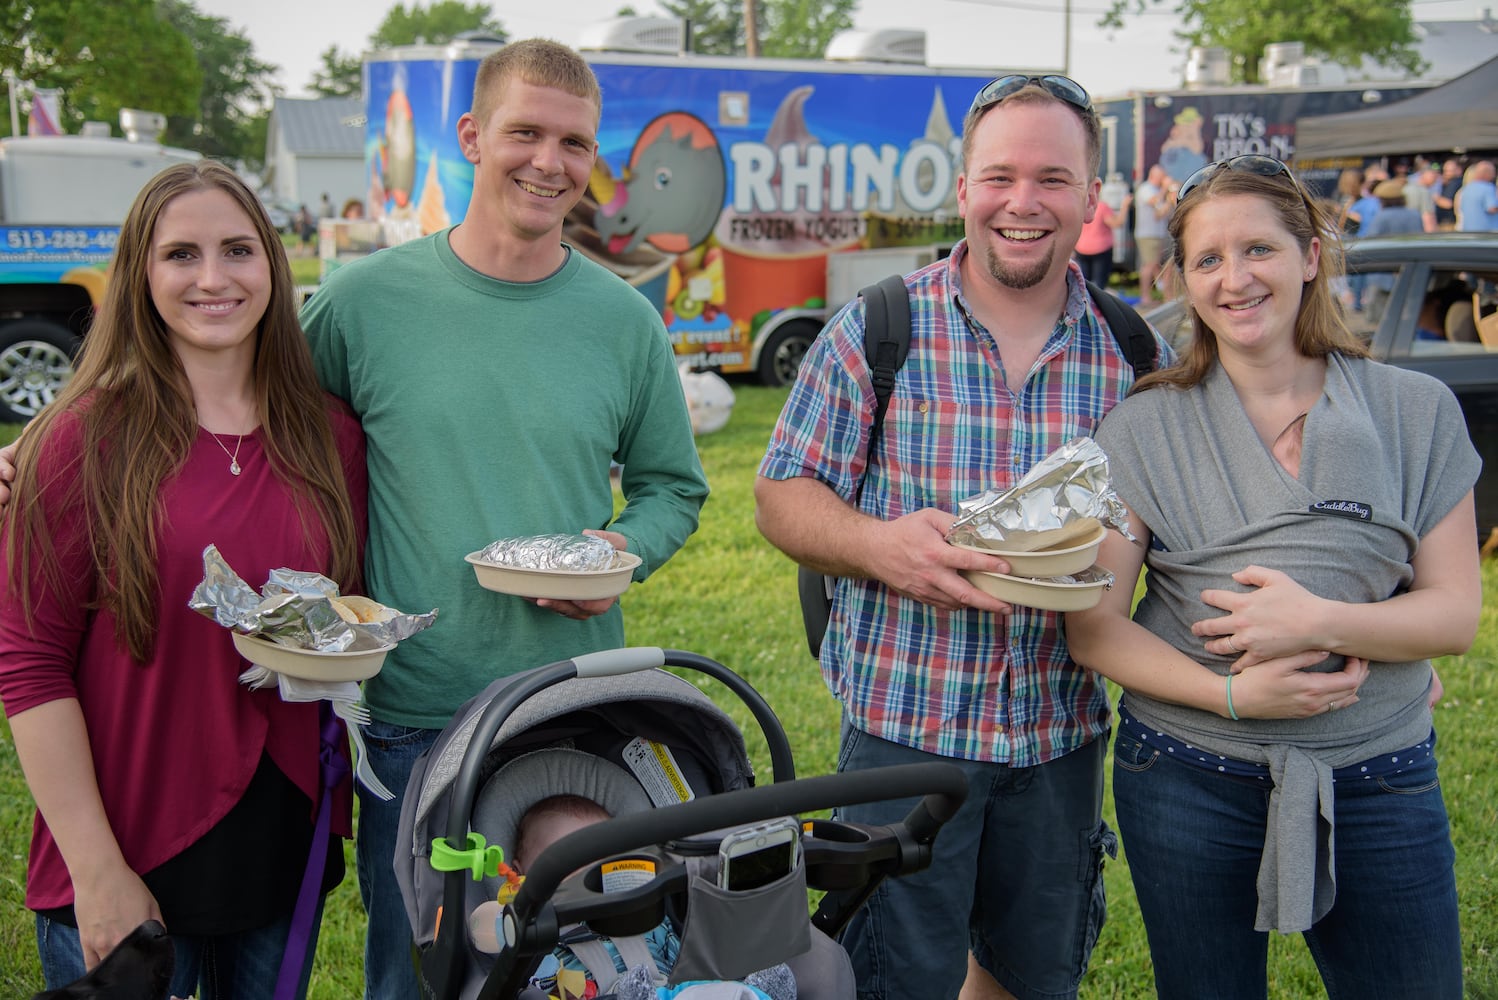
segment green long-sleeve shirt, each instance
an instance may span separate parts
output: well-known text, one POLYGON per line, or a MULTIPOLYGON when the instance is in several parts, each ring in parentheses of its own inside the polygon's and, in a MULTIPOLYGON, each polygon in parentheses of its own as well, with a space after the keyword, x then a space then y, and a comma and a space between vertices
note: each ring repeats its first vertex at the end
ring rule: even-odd
POLYGON ((349 403, 362 420, 368 443, 370 525, 365 574, 371 597, 406 611, 440 610, 434 627, 402 642, 364 689, 373 717, 396 724, 440 729, 461 704, 498 676, 625 643, 619 607, 587 621, 573 621, 514 597, 480 589, 464 556, 499 538, 607 527, 626 536, 629 550, 642 558, 637 582, 664 563, 694 530, 707 492, 673 356, 661 319, 642 295, 576 251, 556 274, 535 283, 507 283, 478 274, 455 257, 445 231, 348 264, 332 273, 301 314, 322 384, 349 403), (625 507, 615 520, 609 473, 611 460, 621 463, 625 507))

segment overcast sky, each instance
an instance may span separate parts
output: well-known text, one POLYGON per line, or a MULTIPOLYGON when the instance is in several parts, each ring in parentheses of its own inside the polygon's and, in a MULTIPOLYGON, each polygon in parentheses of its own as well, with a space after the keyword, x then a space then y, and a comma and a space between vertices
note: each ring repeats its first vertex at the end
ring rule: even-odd
MULTIPOLYGON (((926 0, 918 5, 906 0, 863 0, 855 17, 856 28, 924 28, 927 33, 927 62, 936 65, 1060 71, 1065 65, 1063 0, 926 0), (923 25, 913 15, 913 7, 926 17, 923 25)), ((347 52, 360 51, 393 4, 385 0, 196 0, 201 12, 225 18, 250 38, 259 57, 282 67, 281 80, 288 96, 301 96, 320 61, 319 54, 332 43, 347 52)), ((1175 87, 1186 57, 1171 51, 1176 18, 1159 12, 1133 18, 1126 29, 1109 38, 1095 26, 1108 0, 1073 0, 1070 74, 1096 95, 1110 96, 1135 88, 1175 87)), ((584 25, 612 16, 626 0, 553 0, 543 3, 500 0, 489 4, 512 37, 544 36, 575 45, 584 25)), ((662 13, 650 0, 635 0, 634 6, 645 13, 662 13)))
MULTIPOLYGON (((1119 96, 1132 89, 1165 89, 1179 86, 1186 57, 1172 34, 1180 24, 1172 12, 1177 0, 1163 0, 1159 8, 1131 17, 1125 29, 1107 34, 1095 26, 1110 0, 920 0, 862 0, 854 19, 857 28, 924 28, 927 33, 927 61, 932 65, 1056 71, 1065 69, 1097 97, 1119 96), (1070 60, 1065 49, 1066 8, 1071 8, 1070 60)), ((281 66, 281 81, 288 96, 303 96, 322 52, 330 43, 347 52, 361 51, 392 5, 390 0, 196 0, 200 11, 224 18, 251 38, 259 58, 281 66)), ((628 0, 498 0, 489 4, 512 37, 544 36, 575 45, 584 25, 612 16, 628 0)), ((1498 6, 1498 0, 1412 0, 1417 20, 1451 20, 1480 16, 1482 8, 1498 6)), ((632 0, 641 13, 661 14, 652 0, 632 0)), ((1314 12, 1319 0, 1305 0, 1309 12, 1314 12)))

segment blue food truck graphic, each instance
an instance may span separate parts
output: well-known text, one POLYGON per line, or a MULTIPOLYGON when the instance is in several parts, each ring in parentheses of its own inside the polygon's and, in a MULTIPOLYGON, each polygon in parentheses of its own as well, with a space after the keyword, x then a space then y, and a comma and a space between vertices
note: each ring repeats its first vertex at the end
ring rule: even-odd
MULTIPOLYGON (((605 94, 598 155, 587 195, 565 223, 564 240, 629 280, 660 309, 680 359, 696 368, 757 373, 772 385, 787 380, 828 314, 828 258, 871 250, 953 244, 962 234, 956 199, 962 113, 993 72, 885 64, 585 52, 605 94)), ((365 60, 367 210, 392 242, 431 233, 461 221, 472 193, 472 170, 457 144, 456 120, 469 109, 478 62, 496 43, 459 43, 449 46, 409 46, 373 53, 365 60)))

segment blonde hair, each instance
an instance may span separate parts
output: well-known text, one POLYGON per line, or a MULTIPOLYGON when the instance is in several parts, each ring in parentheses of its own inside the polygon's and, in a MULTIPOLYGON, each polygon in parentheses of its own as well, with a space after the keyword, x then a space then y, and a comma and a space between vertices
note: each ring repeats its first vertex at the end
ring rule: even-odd
MULTIPOLYGON (((328 410, 330 402, 318 385, 308 345, 297 321, 297 294, 285 252, 259 200, 229 167, 207 159, 169 167, 151 179, 137 196, 121 228, 109 285, 77 360, 75 375, 54 401, 27 426, 19 441, 14 488, 18 496, 35 497, 51 485, 39 477, 40 458, 64 415, 75 417, 81 427, 81 447, 67 478, 73 481, 63 501, 82 508, 98 591, 97 605, 115 615, 119 643, 138 661, 150 659, 157 627, 157 534, 161 510, 160 485, 182 468, 199 430, 191 388, 150 292, 149 267, 157 222, 167 205, 184 193, 216 189, 229 195, 250 219, 268 260, 271 280, 269 301, 257 328, 253 380, 268 461, 277 476, 291 486, 307 533, 309 514, 325 529, 332 554, 332 575, 345 588, 358 586, 360 552, 355 522, 328 410)), ((12 502, 3 512, 8 581, 30 623, 38 596, 30 590, 34 570, 39 569, 44 587, 60 586, 60 569, 42 504, 12 502)))
POLYGON ((571 48, 547 39, 527 39, 505 45, 482 59, 476 74, 471 112, 480 129, 486 125, 489 117, 502 99, 504 86, 514 77, 536 86, 557 89, 592 102, 596 110, 595 125, 601 116, 602 94, 595 74, 583 58, 571 48))

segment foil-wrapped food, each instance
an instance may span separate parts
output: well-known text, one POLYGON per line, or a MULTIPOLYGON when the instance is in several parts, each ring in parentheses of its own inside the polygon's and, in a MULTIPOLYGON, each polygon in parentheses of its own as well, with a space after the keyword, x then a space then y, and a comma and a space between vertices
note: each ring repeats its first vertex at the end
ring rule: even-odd
POLYGON ((606 538, 581 534, 539 534, 500 539, 485 547, 478 555, 484 561, 512 568, 572 572, 593 572, 610 570, 622 565, 618 552, 606 538))
POLYGON ((1106 455, 1093 439, 1084 436, 1071 439, 1034 466, 1021 481, 1005 491, 989 490, 959 502, 960 515, 947 533, 948 542, 1001 551, 1026 552, 1065 543, 1078 534, 1096 530, 1095 523, 1112 528, 1133 541, 1127 521, 1127 509, 1111 486, 1106 455))
POLYGON ((213 544, 203 552, 204 577, 190 599, 188 606, 227 628, 286 646, 322 652, 345 652, 362 634, 381 644, 393 644, 432 625, 438 611, 408 615, 363 596, 342 596, 335 582, 319 574, 282 568, 272 571, 263 587, 257 591, 233 571, 213 544))

